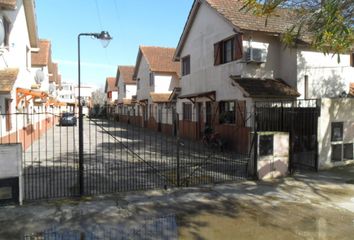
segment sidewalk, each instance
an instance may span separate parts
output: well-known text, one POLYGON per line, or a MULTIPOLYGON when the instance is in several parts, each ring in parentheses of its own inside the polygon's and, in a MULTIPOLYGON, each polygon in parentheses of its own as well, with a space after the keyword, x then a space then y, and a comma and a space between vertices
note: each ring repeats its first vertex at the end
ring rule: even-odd
POLYGON ((354 166, 350 166, 317 173, 296 174, 292 177, 269 182, 252 182, 234 183, 193 188, 151 191, 139 193, 129 193, 100 197, 85 198, 80 200, 64 200, 29 204, 21 207, 6 207, 0 208, 0 239, 20 239, 24 235, 42 236, 55 233, 62 234, 63 238, 52 239, 64 239, 72 233, 71 239, 79 239, 83 236, 87 239, 221 239, 352 239, 354 235, 354 166))

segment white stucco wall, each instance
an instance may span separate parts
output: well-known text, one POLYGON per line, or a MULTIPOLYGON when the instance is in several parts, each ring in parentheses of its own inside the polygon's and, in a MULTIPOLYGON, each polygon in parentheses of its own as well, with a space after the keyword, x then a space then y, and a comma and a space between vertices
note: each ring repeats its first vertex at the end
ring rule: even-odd
POLYGON ((112 94, 112 101, 118 100, 118 91, 113 91, 112 94))
POLYGON ((143 55, 138 69, 137 75, 137 79, 140 79, 139 85, 140 83, 139 89, 137 89, 137 98, 138 100, 149 99, 150 95, 150 92, 153 92, 154 90, 153 86, 150 86, 149 81, 149 75, 150 73, 149 66, 144 56, 143 55))
POLYGON ((174 88, 179 86, 179 81, 177 77, 177 76, 171 74, 165 73, 155 73, 154 76, 154 92, 157 93, 170 93, 172 92, 174 88))
MULTIPOLYGON (((4 48, 4 45, 0 46, 0 69, 9 68, 19 68, 19 71, 17 79, 10 94, 0 94, 0 108, 1 113, 5 113, 5 99, 8 98, 13 99, 11 106, 11 112, 16 113, 16 88, 18 87, 30 89, 31 85, 35 82, 31 72, 31 58, 29 48, 30 50, 30 45, 29 36, 24 8, 22 0, 17 0, 17 8, 14 10, 0 10, 0 15, 1 19, 4 15, 10 23, 9 47, 4 48)), ((6 122, 4 116, 1 120, 1 135, 7 135, 4 131, 6 122)), ((15 132, 17 128, 21 128, 23 123, 21 121, 17 122, 18 126, 14 126, 10 132, 15 132)), ((13 117, 13 126, 15 121, 13 117)))
POLYGON ((332 154, 331 145, 331 122, 343 122, 343 139, 342 143, 354 143, 354 99, 350 98, 338 98, 334 99, 324 98, 321 101, 321 115, 318 122, 318 140, 319 148, 318 146, 319 156, 319 168, 324 169, 348 163, 353 163, 354 161, 332 162, 331 159, 332 154))
POLYGON ((126 91, 125 95, 126 97, 124 98, 131 99, 133 98, 131 97, 137 94, 137 86, 134 84, 126 84, 126 91))
POLYGON ((340 55, 340 63, 336 55, 331 54, 325 55, 322 53, 300 48, 297 52, 297 63, 298 61, 297 78, 298 90, 302 98, 304 98, 304 83, 305 75, 308 75, 308 88, 309 98, 332 97, 338 97, 343 92, 349 93, 350 82, 354 82, 354 68, 350 66, 350 58, 349 54, 343 55, 345 54, 340 55))

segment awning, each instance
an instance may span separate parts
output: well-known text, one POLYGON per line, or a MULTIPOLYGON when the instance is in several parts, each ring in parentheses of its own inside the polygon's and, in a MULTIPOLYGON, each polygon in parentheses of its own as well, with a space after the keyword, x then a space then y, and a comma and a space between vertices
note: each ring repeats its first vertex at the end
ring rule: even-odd
POLYGON ((43 100, 45 100, 48 96, 48 94, 44 92, 40 91, 28 90, 30 89, 17 88, 16 91, 16 96, 17 100, 16 102, 16 106, 18 106, 21 101, 21 100, 25 100, 25 105, 27 106, 32 99, 39 98, 43 100), (28 97, 30 98, 27 98, 28 97))
POLYGON ((133 99, 123 99, 123 105, 129 105, 127 106, 133 105, 132 100, 133 99))
POLYGON ((155 93, 151 92, 150 95, 151 98, 153 103, 165 103, 170 102, 169 100, 171 93, 155 93))
POLYGON ((249 78, 241 78, 237 76, 230 76, 234 81, 244 93, 245 97, 258 98, 295 98, 300 96, 296 89, 287 84, 286 82, 280 79, 271 79, 249 78))
POLYGON ((195 94, 184 95, 177 97, 180 99, 186 99, 190 100, 193 104, 196 102, 196 99, 201 98, 207 98, 214 102, 215 102, 216 98, 216 91, 209 91, 211 92, 193 93, 195 94))
POLYGON ((0 93, 6 94, 11 92, 13 88, 14 84, 17 79, 18 73, 19 73, 19 69, 17 68, 6 68, 8 69, 0 70, 0 93))
POLYGON ((139 105, 147 105, 148 103, 148 99, 143 99, 138 101, 139 105))

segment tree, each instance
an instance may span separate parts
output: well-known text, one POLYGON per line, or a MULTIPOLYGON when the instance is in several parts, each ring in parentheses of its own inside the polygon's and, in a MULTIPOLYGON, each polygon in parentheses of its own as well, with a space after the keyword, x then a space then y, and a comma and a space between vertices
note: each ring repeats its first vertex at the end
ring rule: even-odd
POLYGON ((91 114, 95 115, 99 115, 104 109, 107 99, 107 97, 103 88, 102 88, 95 90, 92 94, 92 103, 93 109, 91 109, 91 114))
POLYGON ((327 54, 337 54, 339 59, 339 54, 346 53, 353 51, 354 45, 354 0, 244 0, 245 4, 243 8, 254 13, 256 15, 269 17, 276 14, 276 10, 279 8, 288 8, 296 14, 296 19, 292 27, 283 35, 282 40, 287 46, 291 46, 296 45, 296 40, 305 38, 309 40, 310 45, 317 50, 327 54))

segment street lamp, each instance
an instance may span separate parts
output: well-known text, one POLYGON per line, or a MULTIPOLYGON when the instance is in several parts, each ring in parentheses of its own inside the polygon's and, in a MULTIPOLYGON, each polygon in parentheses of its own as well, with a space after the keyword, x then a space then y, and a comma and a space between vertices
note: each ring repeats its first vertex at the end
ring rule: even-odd
POLYGON ((81 98, 81 76, 80 55, 80 40, 81 36, 90 36, 95 38, 101 40, 102 45, 105 49, 107 47, 112 39, 110 35, 107 31, 103 31, 100 33, 80 33, 78 36, 78 95, 79 117, 79 193, 81 197, 84 193, 84 170, 83 159, 84 151, 83 124, 82 103, 81 98))

